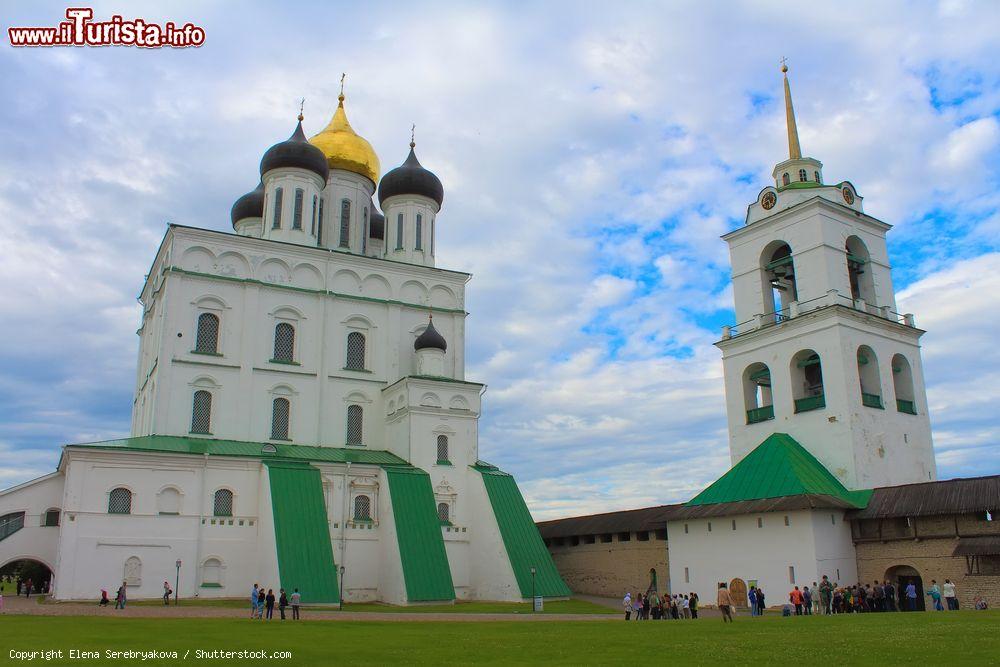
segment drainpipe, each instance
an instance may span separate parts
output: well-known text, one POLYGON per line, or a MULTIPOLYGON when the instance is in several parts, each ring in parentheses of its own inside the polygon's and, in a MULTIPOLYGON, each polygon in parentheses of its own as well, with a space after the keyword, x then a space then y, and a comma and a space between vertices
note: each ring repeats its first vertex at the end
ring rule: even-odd
POLYGON ((204 504, 206 489, 207 462, 210 454, 206 451, 203 455, 203 468, 201 478, 201 487, 198 502, 198 519, 196 550, 196 560, 194 564, 194 580, 195 590, 193 594, 197 598, 197 585, 198 571, 203 555, 204 508, 204 504))
POLYGON ((344 487, 342 495, 343 499, 343 503, 341 527, 341 566, 346 566, 346 525, 349 514, 349 475, 351 466, 351 462, 348 460, 344 474, 344 487))

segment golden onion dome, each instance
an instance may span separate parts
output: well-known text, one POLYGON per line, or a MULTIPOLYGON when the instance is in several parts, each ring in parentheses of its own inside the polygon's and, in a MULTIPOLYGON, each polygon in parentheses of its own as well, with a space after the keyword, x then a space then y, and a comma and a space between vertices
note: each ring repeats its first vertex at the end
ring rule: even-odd
POLYGON ((328 165, 331 169, 341 169, 365 176, 374 184, 378 182, 380 170, 380 162, 370 143, 355 132, 348 121, 344 107, 344 97, 341 93, 336 111, 328 126, 309 140, 311 144, 320 149, 326 157, 328 165))

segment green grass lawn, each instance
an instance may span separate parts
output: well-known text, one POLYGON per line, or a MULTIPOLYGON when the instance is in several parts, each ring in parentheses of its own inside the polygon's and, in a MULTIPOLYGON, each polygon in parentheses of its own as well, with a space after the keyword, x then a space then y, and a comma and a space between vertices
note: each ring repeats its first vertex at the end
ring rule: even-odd
MULTIPOLYGON (((531 610, 531 603, 476 602, 457 602, 453 604, 398 606, 374 603, 345 603, 343 610, 353 612, 410 613, 491 613, 530 614, 531 610)), ((583 600, 572 599, 568 600, 545 601, 542 613, 551 614, 616 614, 617 610, 583 600)), ((181 606, 239 608, 249 608, 249 600, 237 599, 198 599, 198 600, 180 600, 181 606)), ((129 601, 129 606, 162 606, 162 600, 129 601)), ((315 605, 313 609, 338 610, 337 605, 315 605)))
MULTIPOLYGON (((995 664, 1000 660, 1000 612, 978 612, 850 615, 830 617, 740 617, 735 624, 724 624, 716 617, 696 621, 458 622, 255 622, 243 619, 132 619, 119 617, 51 617, 1 616, 2 662, 12 662, 9 650, 175 650, 194 663, 198 649, 291 651, 291 658, 277 663, 300 665, 339 664, 377 665, 388 664, 594 664, 677 663, 685 665, 853 664, 891 665, 918 664, 926 665, 995 664)), ((89 664, 176 664, 176 660, 109 660, 103 655, 89 664)), ((246 659, 210 660, 213 665, 246 664, 246 659)), ((70 661, 68 655, 45 664, 80 664, 84 661, 70 661)))

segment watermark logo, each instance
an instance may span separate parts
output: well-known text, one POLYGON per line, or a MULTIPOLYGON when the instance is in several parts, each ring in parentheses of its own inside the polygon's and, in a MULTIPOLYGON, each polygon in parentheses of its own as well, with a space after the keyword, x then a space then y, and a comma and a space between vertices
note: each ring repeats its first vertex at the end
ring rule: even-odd
POLYGON ((205 29, 189 22, 180 27, 172 21, 162 24, 152 23, 140 18, 126 19, 116 14, 106 21, 93 21, 93 8, 72 7, 65 10, 66 20, 53 27, 8 27, 8 35, 11 47, 97 46, 131 46, 145 48, 178 48, 199 47, 206 41, 205 29))

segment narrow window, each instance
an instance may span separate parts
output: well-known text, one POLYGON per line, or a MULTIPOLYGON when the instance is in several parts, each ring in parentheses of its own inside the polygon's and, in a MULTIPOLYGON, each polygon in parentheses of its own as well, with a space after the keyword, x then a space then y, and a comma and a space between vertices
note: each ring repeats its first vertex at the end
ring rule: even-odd
POLYGON ((785 515, 784 518, 784 525, 786 526, 790 526, 790 520, 788 515, 785 515))
POLYGON ((795 584, 795 571, 794 566, 789 566, 788 568, 789 576, 789 580, 790 584, 795 584))
POLYGON ((349 405, 347 409, 347 445, 363 445, 363 409, 361 405, 349 405))
POLYGON ((448 503, 442 502, 437 504, 437 510, 439 521, 444 524, 450 523, 450 509, 448 503))
POLYGON ((430 250, 432 258, 435 254, 435 219, 432 215, 430 222, 430 250))
POLYGON ((108 506, 108 514, 131 514, 132 495, 131 491, 123 487, 119 487, 112 490, 109 495, 108 506))
POLYGON ((219 323, 219 318, 215 314, 209 313, 202 313, 198 319, 197 326, 195 352, 201 353, 214 354, 218 353, 219 323))
POLYGON ((685 583, 690 583, 690 575, 689 568, 685 566, 684 571, 684 579, 685 583))
POLYGON ((343 248, 349 248, 350 244, 350 212, 351 205, 349 200, 345 199, 341 203, 340 232, 339 246, 343 248))
POLYGON ((281 397, 273 399, 272 411, 271 439, 282 440, 289 440, 289 435, 290 403, 288 399, 281 397))
POLYGON ((315 194, 312 199, 311 229, 311 235, 316 236, 317 228, 317 218, 318 198, 315 194))
POLYGON ((231 517, 233 514, 233 491, 226 489, 218 489, 214 495, 213 512, 214 516, 220 517, 231 517))
POLYGON ((282 322, 276 325, 274 332, 273 356, 272 361, 287 363, 292 363, 294 360, 294 344, 295 332, 294 328, 290 323, 282 322))
POLYGON ((362 254, 366 254, 367 250, 367 242, 369 235, 369 214, 368 207, 364 207, 363 212, 363 222, 362 245, 362 254))
POLYGON ((814 180, 817 184, 821 183, 820 174, 818 171, 814 171, 814 180))
POLYGON ((422 250, 422 215, 417 213, 416 217, 415 232, 415 250, 422 250))
POLYGON ((60 509, 50 509, 45 512, 43 526, 48 527, 59 527, 60 509))
POLYGON ((800 169, 799 172, 799 181, 802 182, 806 182, 808 181, 808 177, 807 172, 805 169, 800 169))
POLYGON ((401 212, 397 217, 396 244, 396 250, 403 250, 403 215, 401 212))
POLYGON ((212 394, 206 390, 198 390, 194 392, 192 410, 191 426, 190 431, 197 434, 211 434, 211 418, 212 394))
POLYGON ((832 525, 835 525, 836 523, 835 515, 833 514, 830 515, 832 525))
POLYGON ((279 187, 275 191, 274 207, 272 229, 280 229, 281 225, 281 218, 283 194, 283 189, 279 187))
POLYGON ((437 435, 437 463, 446 463, 450 461, 449 456, 449 446, 448 437, 445 435, 437 435))
POLYGON ((371 521, 371 501, 368 495, 360 495, 355 497, 354 504, 354 521, 371 521))
POLYGON ((760 517, 758 517, 757 522, 758 528, 763 528, 763 519, 760 517))
POLYGON ((684 533, 687 534, 689 533, 689 524, 684 524, 684 533))
POLYGON ((293 223, 292 228, 298 230, 302 230, 303 203, 304 197, 304 190, 300 188, 296 188, 295 192, 293 212, 293 223))
POLYGON ((707 523, 707 528, 708 532, 712 532, 712 523, 710 522, 707 523))
POLYGON ((736 529, 736 519, 732 520, 732 530, 735 531, 736 529))
POLYGON ((895 397, 898 412, 916 415, 915 395, 911 368, 907 359, 901 354, 895 354, 891 361, 895 397))
POLYGON ((790 184, 790 177, 788 173, 784 173, 782 177, 782 182, 784 186, 786 186, 790 184))
POLYGON ((321 198, 319 201, 319 207, 317 227, 317 244, 322 246, 323 240, 323 230, 324 208, 324 200, 321 198))
POLYGON ((365 370, 365 366, 366 340, 364 334, 357 332, 350 332, 347 338, 346 363, 346 369, 353 370, 365 370))

